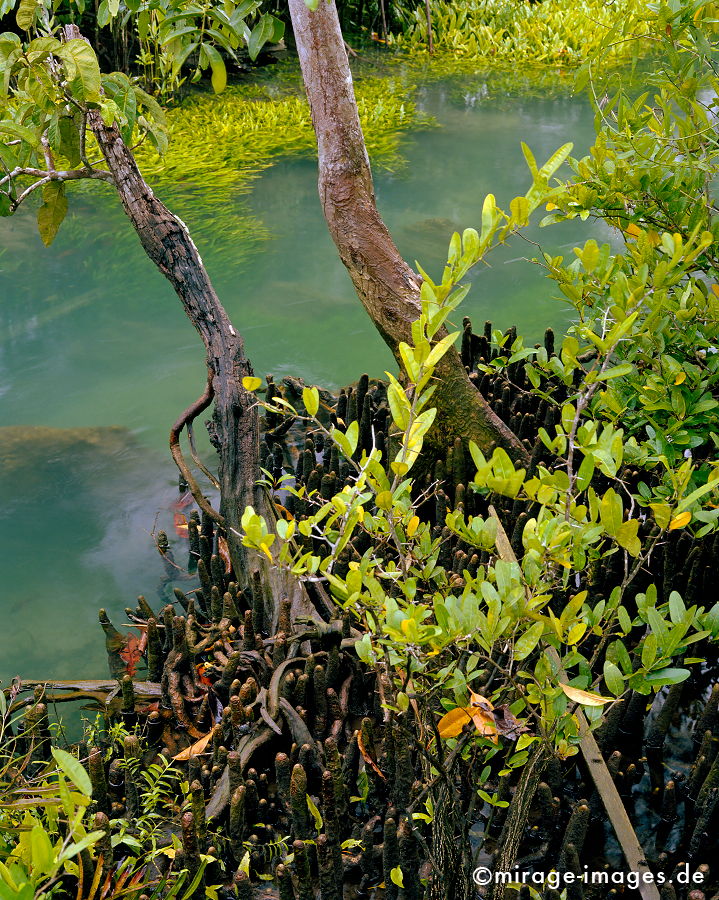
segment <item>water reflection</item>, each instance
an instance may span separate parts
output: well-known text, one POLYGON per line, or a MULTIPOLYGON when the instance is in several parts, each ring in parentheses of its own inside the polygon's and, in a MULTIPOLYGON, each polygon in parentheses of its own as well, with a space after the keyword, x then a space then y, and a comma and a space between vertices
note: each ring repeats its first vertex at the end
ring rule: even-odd
MULTIPOLYGON (((151 599, 163 572, 150 532, 169 527, 177 477, 165 448, 169 424, 204 385, 202 348, 170 288, 146 258, 110 190, 76 193, 73 213, 51 249, 42 248, 30 210, 3 223, 0 240, 0 425, 31 427, 13 453, 25 464, 4 473, 1 486, 2 610, 6 624, 0 639, 0 677, 102 677, 106 671, 96 608, 106 606, 119 624, 138 591, 151 599), (94 447, 87 435, 97 429, 105 429, 94 447)), ((191 228, 213 239, 199 242, 201 253, 259 374, 296 375, 330 388, 351 382, 363 371, 379 376, 392 360, 363 311, 327 234, 317 199, 315 166, 309 161, 286 161, 265 172, 251 194, 223 197, 223 218, 232 209, 236 228, 212 228, 218 217, 214 202, 196 194, 163 197, 171 207, 176 199, 191 228)), ((582 100, 514 97, 488 102, 483 81, 450 78, 422 88, 421 108, 436 117, 441 127, 408 136, 404 142, 405 165, 394 172, 376 175, 378 203, 404 256, 439 274, 452 230, 478 224, 484 194, 493 191, 500 206, 529 185, 519 141, 526 139, 541 162, 568 139, 584 152, 592 137, 592 117, 582 100)), ((503 329, 514 323, 534 342, 549 323, 560 328, 569 316, 538 269, 522 261, 538 252, 536 246, 516 240, 498 250, 472 274, 475 284, 461 312, 481 324, 486 317, 503 329)), ((544 231, 532 227, 527 235, 555 252, 589 228, 572 224, 544 231)))

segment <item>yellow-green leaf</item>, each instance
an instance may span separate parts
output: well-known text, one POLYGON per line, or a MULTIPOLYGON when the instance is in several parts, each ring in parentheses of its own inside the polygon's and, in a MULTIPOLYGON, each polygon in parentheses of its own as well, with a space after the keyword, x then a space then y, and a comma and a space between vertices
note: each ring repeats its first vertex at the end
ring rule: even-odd
POLYGON ((665 529, 669 525, 671 518, 671 508, 669 504, 665 503, 651 503, 650 506, 654 514, 654 517, 657 524, 661 529, 665 529))
POLYGON ((671 520, 668 527, 668 530, 676 530, 685 527, 691 520, 691 511, 686 510, 671 520))
POLYGON ((319 408, 319 393, 316 387, 305 387, 302 394, 304 406, 309 416, 315 417, 319 408))
POLYGON ((637 557, 641 550, 641 542, 638 536, 639 521, 636 519, 631 519, 622 523, 616 534, 616 539, 620 546, 628 552, 632 557, 637 557))
POLYGON ((37 217, 39 233, 45 246, 49 246, 53 241, 61 224, 65 217, 68 207, 64 184, 59 181, 51 181, 43 187, 43 203, 38 210, 37 217))
POLYGON ((393 496, 390 490, 386 490, 379 493, 376 498, 376 503, 379 508, 386 511, 390 509, 392 505, 393 501, 393 496))
POLYGON ((64 43, 57 53, 64 61, 71 87, 77 99, 82 100, 95 100, 99 98, 101 85, 101 75, 98 61, 94 51, 88 42, 80 38, 74 38, 64 43))
POLYGON ((396 885, 403 888, 404 886, 402 869, 398 866, 395 866, 390 872, 390 877, 392 882, 396 885))
POLYGON ((306 800, 308 809, 314 821, 317 831, 321 831, 323 824, 323 819, 318 809, 309 794, 306 794, 306 800))
POLYGON ((52 752, 53 757, 58 766, 62 771, 78 789, 82 793, 88 797, 92 795, 92 786, 88 773, 78 759, 66 751, 53 747, 52 752))
POLYGON ((42 875, 47 875, 51 873, 55 864, 55 856, 52 844, 43 826, 38 823, 32 829, 30 837, 32 856, 32 866, 33 872, 42 875))
POLYGON ((38 0, 21 0, 16 13, 16 20, 18 27, 24 30, 29 30, 33 24, 36 10, 39 5, 38 0))
POLYGON ((594 707, 599 707, 612 702, 612 698, 606 698, 598 694, 578 689, 566 684, 560 683, 560 687, 567 697, 574 702, 587 706, 594 707))
POLYGON ((261 379, 255 376, 244 376, 242 380, 243 387, 248 391, 252 392, 256 390, 260 387, 262 383, 261 379))

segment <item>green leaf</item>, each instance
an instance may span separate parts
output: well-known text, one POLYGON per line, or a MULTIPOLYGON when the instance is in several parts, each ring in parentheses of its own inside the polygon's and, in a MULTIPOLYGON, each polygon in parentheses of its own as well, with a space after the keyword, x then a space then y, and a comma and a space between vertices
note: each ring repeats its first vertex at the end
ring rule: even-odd
POLYGON ((32 856, 32 866, 33 872, 42 875, 47 875, 51 873, 55 866, 55 856, 52 844, 48 835, 42 825, 38 823, 32 829, 30 835, 30 841, 32 856))
POLYGON ((686 607, 680 595, 677 591, 672 591, 669 598, 669 610, 671 621, 675 624, 682 622, 687 612, 686 607))
POLYGON ((316 387, 305 387, 302 394, 303 402, 308 415, 313 417, 316 416, 319 408, 319 393, 316 387))
POLYGON ((521 660, 525 659, 536 647, 544 631, 544 623, 538 622, 534 624, 516 641, 514 651, 514 658, 521 660))
POLYGON ((111 127, 119 113, 119 109, 113 100, 109 100, 101 103, 100 106, 100 113, 102 120, 106 127, 111 127))
POLYGON ((349 426, 346 431, 346 438, 351 448, 351 452, 350 455, 354 454, 357 446, 359 435, 359 424, 355 419, 349 426))
POLYGON ((65 64, 70 85, 76 99, 86 101, 99 99, 101 83, 101 74, 96 54, 88 42, 80 38, 75 38, 64 43, 58 52, 65 64))
POLYGON ((604 381, 624 376, 630 374, 633 370, 633 366, 629 363, 625 363, 609 368, 601 374, 597 375, 597 381, 604 381))
MULTIPOLYGON (((89 833, 80 840, 66 847, 58 857, 58 863, 62 863, 72 858, 87 848, 95 844, 106 833, 102 831, 98 830, 89 833)), ((129 835, 125 835, 123 842, 128 843, 129 835)), ((139 848, 142 852, 141 844, 139 848)))
POLYGON ((538 170, 534 155, 526 143, 521 142, 521 148, 533 179, 536 179, 538 175, 538 170))
POLYGON ((31 129, 25 126, 10 120, 4 120, 0 122, 0 134, 8 134, 25 142, 35 149, 39 149, 41 145, 39 135, 31 129))
POLYGON ((403 888, 404 886, 403 878, 403 874, 400 866, 395 866, 390 872, 390 878, 393 884, 403 888))
POLYGON ((594 474, 595 465, 593 456, 588 453, 583 459, 579 467, 577 474, 577 489, 584 492, 589 486, 594 474))
POLYGON ((306 800, 308 809, 314 821, 317 832, 321 831, 323 824, 323 819, 318 809, 309 794, 306 794, 306 800))
POLYGON ((39 233, 45 246, 49 246, 53 241, 61 224, 65 217, 68 207, 64 184, 59 181, 51 181, 43 187, 43 204, 38 210, 37 217, 39 233))
POLYGON ((605 683, 609 691, 617 697, 623 693, 624 689, 624 680, 620 670, 616 665, 608 660, 605 660, 603 672, 605 683))
POLYGON ((212 44, 204 43, 200 45, 204 50, 209 60, 211 69, 211 83, 215 94, 219 94, 225 89, 227 82, 227 75, 225 63, 218 50, 212 44))
POLYGON ((650 632, 645 639, 642 648, 641 659, 643 667, 649 669, 656 658, 657 652, 657 638, 654 632, 650 632))
POLYGON ((33 25, 36 11, 40 5, 39 0, 21 0, 16 13, 16 20, 18 27, 26 31, 30 29, 33 25))
POLYGON ((644 679, 654 687, 679 683, 686 680, 691 674, 689 669, 668 667, 647 674, 644 679))
POLYGON ((80 762, 71 754, 57 747, 52 747, 52 754, 58 766, 61 770, 82 794, 89 798, 92 794, 92 785, 88 774, 80 762))
POLYGON ((74 118, 67 116, 61 116, 58 121, 59 152, 66 157, 69 163, 72 167, 77 166, 81 163, 81 149, 80 134, 78 126, 74 118))
POLYGON ((304 0, 305 4, 309 10, 314 11, 318 8, 319 0, 304 0))
POLYGON ((274 17, 268 14, 263 14, 253 29, 249 39, 247 47, 250 58, 254 61, 257 57, 262 48, 271 38, 275 30, 274 17))

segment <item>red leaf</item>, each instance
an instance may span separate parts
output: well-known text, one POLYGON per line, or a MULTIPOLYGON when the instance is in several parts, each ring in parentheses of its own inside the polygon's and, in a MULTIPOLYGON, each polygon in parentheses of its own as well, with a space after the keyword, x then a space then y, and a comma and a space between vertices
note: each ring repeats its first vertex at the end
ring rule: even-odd
POLYGON ((119 652, 119 656, 125 664, 125 669, 128 675, 134 677, 136 673, 136 667, 142 656, 141 643, 139 637, 131 632, 126 635, 125 645, 119 652))
POLYGON ((183 513, 175 512, 173 515, 173 522, 175 534, 179 537, 184 538, 188 538, 189 530, 187 520, 183 513))

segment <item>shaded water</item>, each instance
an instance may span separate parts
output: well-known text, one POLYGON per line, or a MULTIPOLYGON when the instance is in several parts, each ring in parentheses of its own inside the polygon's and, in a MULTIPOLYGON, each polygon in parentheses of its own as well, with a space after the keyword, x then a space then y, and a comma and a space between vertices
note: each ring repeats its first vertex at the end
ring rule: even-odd
MULTIPOLYGON (((118 625, 139 591, 157 605, 154 593, 163 573, 150 533, 161 528, 170 531, 177 476, 165 447, 171 421, 201 392, 204 381, 202 347, 168 285, 147 260, 113 199, 94 193, 77 197, 73 214, 50 249, 42 248, 30 210, 4 223, 0 232, 0 598, 0 677, 107 677, 97 609, 105 605, 118 625)), ((349 383, 364 371, 379 376, 393 361, 363 312, 326 231, 316 194, 316 167, 309 161, 286 161, 265 172, 248 197, 226 197, 223 217, 198 193, 187 225, 218 221, 216 232, 200 250, 235 326, 243 333, 257 373, 294 374, 329 388, 349 383), (237 217, 256 216, 268 231, 268 240, 236 248, 224 237, 227 208, 237 217)), ((404 256, 438 275, 452 230, 478 224, 484 194, 494 192, 501 207, 529 185, 519 140, 528 141, 540 163, 568 139, 583 153, 593 138, 591 113, 582 100, 504 98, 501 103, 483 101, 484 85, 476 80, 448 79, 421 89, 420 104, 441 126, 409 135, 403 144, 404 164, 396 172, 376 174, 378 204, 404 256)), ((521 260, 538 251, 521 240, 491 253, 490 265, 474 273, 475 285, 461 311, 480 323, 488 317, 500 328, 515 323, 528 339, 537 340, 548 324, 561 328, 568 315, 537 268, 521 260)), ((581 238, 579 225, 527 232, 555 252, 581 238)))

